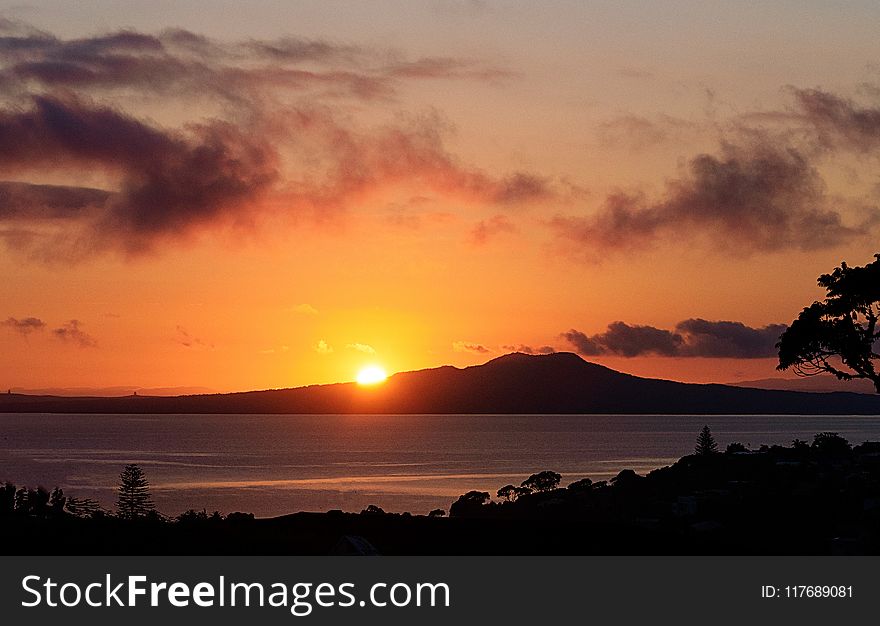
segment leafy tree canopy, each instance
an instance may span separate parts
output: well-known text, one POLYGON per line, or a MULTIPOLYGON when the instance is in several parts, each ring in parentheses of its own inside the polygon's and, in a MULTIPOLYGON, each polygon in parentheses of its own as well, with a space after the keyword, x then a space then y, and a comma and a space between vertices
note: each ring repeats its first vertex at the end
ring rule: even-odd
POLYGON ((875 343, 880 337, 877 324, 880 313, 880 254, 876 254, 874 261, 863 267, 850 267, 844 262, 832 272, 818 277, 818 284, 826 290, 827 296, 823 302, 816 302, 802 310, 798 317, 782 335, 776 346, 779 352, 779 370, 791 369, 800 376, 810 376, 825 373, 834 374, 839 380, 866 379, 872 381, 880 394, 880 380, 875 365, 880 356, 875 350, 875 343))
POLYGON ((521 487, 536 492, 542 492, 551 491, 557 488, 561 480, 561 475, 552 471, 547 470, 532 475, 521 483, 521 487))

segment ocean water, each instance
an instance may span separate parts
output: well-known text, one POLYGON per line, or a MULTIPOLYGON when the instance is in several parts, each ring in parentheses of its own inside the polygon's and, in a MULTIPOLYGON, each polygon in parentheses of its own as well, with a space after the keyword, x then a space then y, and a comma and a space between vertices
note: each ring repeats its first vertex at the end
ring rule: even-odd
POLYGON ((373 503, 387 510, 420 513, 447 507, 458 495, 475 488, 493 493, 504 484, 518 484, 533 472, 549 469, 563 474, 563 485, 581 478, 608 479, 624 468, 643 474, 691 452, 701 426, 709 424, 721 448, 733 440, 749 445, 789 443, 794 437, 810 441, 816 432, 836 431, 854 443, 880 439, 880 417, 825 416, 477 415, 116 415, 0 414, 0 479, 23 485, 61 486, 68 495, 93 498, 112 510, 119 473, 125 464, 137 463, 145 470, 159 511, 173 516, 187 509, 252 512, 259 516, 336 509, 358 511, 373 503))

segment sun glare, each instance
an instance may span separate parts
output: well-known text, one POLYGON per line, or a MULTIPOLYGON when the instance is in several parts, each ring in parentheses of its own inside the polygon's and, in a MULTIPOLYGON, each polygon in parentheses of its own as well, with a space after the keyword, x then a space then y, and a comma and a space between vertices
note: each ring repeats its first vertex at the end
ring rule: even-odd
POLYGON ((385 370, 378 366, 372 365, 364 368, 359 371, 356 378, 358 384, 365 385, 374 385, 385 381, 387 377, 385 370))

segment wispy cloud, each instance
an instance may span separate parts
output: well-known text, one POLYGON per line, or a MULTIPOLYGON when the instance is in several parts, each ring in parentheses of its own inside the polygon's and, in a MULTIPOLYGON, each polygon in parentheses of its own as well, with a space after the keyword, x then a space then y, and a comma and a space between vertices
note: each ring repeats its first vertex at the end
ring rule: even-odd
POLYGON ((72 343, 82 348, 97 347, 97 342, 93 337, 82 330, 79 320, 73 319, 52 331, 56 338, 63 341, 72 343))
POLYGON ((289 346, 285 345, 275 348, 269 348, 257 351, 261 354, 266 355, 281 354, 289 352, 289 346))
POLYGON ((8 328, 26 337, 32 333, 37 331, 41 331, 46 327, 46 323, 40 319, 35 317, 19 318, 10 317, 0 323, 0 326, 8 328))
POLYGON ((327 343, 324 339, 321 339, 315 344, 314 349, 318 354, 325 355, 332 353, 334 350, 332 346, 327 343))
POLYGON ((477 343, 462 341, 454 341, 452 344, 453 351, 458 352, 482 354, 486 354, 492 352, 492 350, 484 345, 477 343))
POLYGON ((480 220, 471 232, 471 238, 474 243, 478 245, 484 245, 491 239, 501 234, 517 232, 517 228, 509 218, 504 215, 498 214, 486 220, 480 220))
POLYGON ((194 349, 212 349, 215 347, 213 343, 204 340, 190 333, 185 327, 178 325, 176 328, 175 342, 187 348, 194 349))
POLYGON ((502 349, 506 352, 516 352, 533 355, 538 354, 552 354, 556 352, 556 350, 553 346, 547 345, 536 347, 523 344, 510 344, 502 346, 502 349))
POLYGON ((880 106, 862 106, 852 100, 821 89, 800 89, 792 87, 790 91, 795 99, 795 117, 812 126, 819 144, 828 149, 851 150, 864 153, 880 149, 880 106))
POLYGON ((315 316, 319 314, 319 311, 314 307, 306 303, 293 306, 290 310, 295 313, 303 315, 311 316, 315 316))
POLYGON ((367 354, 373 355, 376 354, 376 350, 371 346, 366 344, 358 343, 351 343, 346 345, 346 348, 349 349, 367 354))
POLYGON ((638 151, 676 139, 680 138, 683 132, 695 129, 695 124, 682 119, 661 114, 651 118, 630 114, 615 117, 600 124, 597 131, 597 136, 602 146, 621 146, 633 151, 638 151))

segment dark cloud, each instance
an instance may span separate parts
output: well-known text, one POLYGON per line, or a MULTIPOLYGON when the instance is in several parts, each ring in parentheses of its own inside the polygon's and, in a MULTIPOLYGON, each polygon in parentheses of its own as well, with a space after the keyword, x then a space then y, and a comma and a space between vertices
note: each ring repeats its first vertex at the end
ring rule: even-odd
POLYGON ((796 109, 804 119, 814 126, 820 143, 825 147, 847 149, 863 152, 869 152, 880 148, 880 107, 862 107, 850 100, 820 89, 791 89, 796 101, 796 109))
POLYGON ((652 326, 629 325, 620 321, 610 324, 605 332, 589 336, 573 329, 561 335, 583 356, 611 355, 629 357, 648 355, 675 357, 701 357, 751 359, 776 357, 775 345, 786 326, 778 323, 756 329, 734 321, 709 321, 697 318, 680 321, 673 330, 660 329, 652 326))
POLYGON ((684 337, 684 345, 681 352, 683 356, 722 357, 720 358, 768 358, 777 356, 775 345, 781 335, 788 327, 783 324, 772 324, 757 328, 747 326, 740 322, 726 321, 710 321, 694 318, 677 323, 675 331, 684 337))
POLYGON ((52 331, 55 337, 63 341, 73 343, 84 348, 93 347, 97 347, 97 342, 93 337, 82 330, 80 321, 74 319, 69 321, 61 326, 52 331))
POLYGON ((823 180, 808 159, 799 150, 777 146, 768 141, 760 140, 748 145, 726 145, 720 155, 701 154, 690 161, 687 176, 667 182, 664 197, 650 202, 643 195, 620 192, 608 196, 599 212, 589 217, 558 216, 552 222, 559 235, 580 244, 588 255, 605 249, 642 247, 662 237, 703 235, 717 246, 736 253, 790 249, 810 250, 838 245, 864 234, 864 227, 845 225, 842 214, 834 208, 826 194, 823 180))
MULTIPOLYGON (((270 197, 291 211, 334 212, 393 186, 417 184, 442 195, 479 203, 506 203, 531 196, 550 196, 551 191, 526 174, 500 180, 461 165, 444 149, 440 124, 431 119, 419 120, 409 127, 384 129, 363 135, 339 126, 331 116, 304 111, 288 120, 278 132, 332 150, 323 180, 289 178, 281 190, 280 158, 275 138, 268 136, 265 128, 212 120, 177 131, 159 128, 113 109, 72 98, 61 99, 35 96, 30 107, 0 110, 0 166, 12 171, 48 168, 99 169, 118 179, 119 191, 11 183, 0 188, 9 201, 0 208, 0 221, 21 223, 49 217, 67 220, 81 228, 79 240, 74 229, 59 235, 71 245, 59 247, 57 238, 43 244, 53 249, 78 248, 85 253, 118 247, 132 254, 150 249, 159 239, 185 236, 206 225, 247 219, 270 197)), ((487 235, 512 228, 504 217, 497 217, 486 224, 487 235)), ((40 243, 39 233, 30 232, 31 238, 19 236, 15 241, 22 248, 40 243)))
POLYGON ((46 325, 41 319, 33 317, 21 318, 21 319, 10 317, 0 323, 0 325, 9 328, 25 337, 36 331, 42 331, 46 325))
POLYGON ((505 73, 466 59, 426 58, 411 61, 394 52, 295 38, 224 43, 184 30, 169 30, 155 35, 126 30, 93 37, 67 40, 11 22, 0 24, 0 165, 8 182, 0 182, 0 242, 39 259, 74 260, 105 251, 144 252, 169 239, 186 238, 213 226, 249 226, 269 212, 323 217, 398 190, 423 192, 484 205, 509 206, 551 200, 558 195, 548 180, 524 171, 498 177, 461 163, 444 148, 449 125, 436 114, 373 129, 359 129, 338 97, 390 98, 404 81, 445 78, 481 80, 505 73), (169 128, 135 115, 121 103, 171 103, 186 111, 211 110, 210 117, 169 128), (77 180, 83 172, 108 181, 106 189, 43 184, 48 172, 54 179, 77 180), (199 98, 200 107, 187 106, 199 98))
POLYGON ((356 51, 326 42, 289 39, 224 44, 184 30, 171 30, 156 36, 130 31, 124 31, 84 39, 62 40, 46 33, 38 32, 0 38, 0 81, 7 90, 28 91, 34 82, 44 88, 105 89, 132 88, 160 93, 215 94, 240 102, 256 97, 267 88, 282 88, 300 90, 312 88, 340 88, 353 95, 372 97, 390 92, 390 76, 375 72, 342 71, 337 65, 356 51), (327 67, 307 70, 296 66, 306 62, 324 63, 327 67))
POLYGON ((502 204, 518 204, 550 199, 556 195, 547 179, 526 173, 519 172, 498 181, 491 195, 491 200, 502 204))
POLYGON ((632 357, 644 354, 655 354, 663 356, 676 356, 682 343, 682 337, 674 333, 649 326, 631 326, 621 322, 615 322, 609 325, 606 332, 590 336, 573 329, 563 334, 564 338, 574 345, 579 353, 586 356, 594 356, 604 354, 611 354, 632 357))
POLYGON ((515 352, 533 355, 536 354, 552 354, 556 352, 555 348, 548 345, 537 347, 521 344, 502 345, 502 349, 507 352, 515 352))
POLYGON ((505 215, 496 215, 487 220, 481 220, 474 228, 471 233, 472 240, 475 244, 480 245, 487 243, 489 239, 504 233, 513 233, 517 231, 516 227, 505 215))
POLYGON ((199 223, 212 221, 232 210, 240 211, 260 196, 277 179, 275 149, 237 127, 220 121, 189 127, 187 134, 163 131, 107 107, 98 107, 72 99, 64 100, 38 96, 29 110, 0 110, 0 166, 9 169, 51 167, 63 163, 74 167, 103 169, 120 177, 121 192, 113 193, 79 188, 8 184, 0 188, 12 201, 0 210, 0 219, 52 217, 86 221, 93 236, 102 241, 104 246, 119 245, 132 252, 147 248, 156 236, 183 234, 199 223))
POLYGON ((103 190, 90 188, 50 185, 41 185, 4 181, 0 181, 0 220, 10 220, 18 218, 35 219, 67 219, 80 217, 84 214, 104 209, 113 194, 103 190))
POLYGON ((165 94, 219 95, 241 104, 263 99, 267 92, 319 90, 326 94, 344 94, 361 98, 387 98, 393 95, 396 83, 401 80, 442 79, 494 80, 512 76, 508 70, 485 66, 475 60, 446 57, 429 57, 408 61, 397 52, 293 37, 235 42, 220 42, 186 30, 176 29, 153 35, 126 30, 88 38, 65 40, 41 31, 20 29, 0 38, 0 82, 7 91, 29 92, 34 82, 44 88, 105 89, 131 88, 165 94), (387 63, 388 56, 400 59, 387 63))

